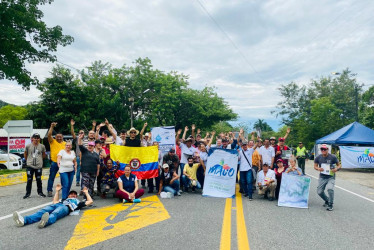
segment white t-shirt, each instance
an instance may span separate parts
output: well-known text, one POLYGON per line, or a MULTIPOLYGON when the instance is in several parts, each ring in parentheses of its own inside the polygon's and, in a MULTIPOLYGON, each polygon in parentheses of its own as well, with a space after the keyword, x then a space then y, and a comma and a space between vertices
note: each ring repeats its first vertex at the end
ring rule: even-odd
POLYGON ((267 181, 274 180, 275 182, 275 172, 273 170, 269 169, 265 177, 264 173, 262 169, 257 175, 257 181, 255 182, 260 183, 264 186, 267 181))
POLYGON ((252 169, 252 155, 254 151, 254 149, 252 148, 248 148, 246 151, 242 150, 239 152, 240 166, 240 171, 247 171, 251 169, 252 169), (245 155, 245 156, 243 155, 244 153, 245 155), (246 159, 245 157, 246 155, 246 159), (247 162, 249 161, 249 163, 247 162), (248 158, 248 161, 247 160, 248 158))
POLYGON ((61 158, 59 172, 61 173, 74 171, 74 164, 73 160, 74 160, 76 156, 74 151, 70 151, 70 154, 68 154, 65 150, 61 150, 58 154, 58 156, 61 156, 61 158))
POLYGON ((181 153, 181 159, 180 163, 184 163, 184 164, 188 163, 187 157, 188 158, 190 156, 194 156, 196 151, 198 151, 196 147, 195 149, 191 144, 191 146, 189 149, 184 143, 180 143, 181 153))
POLYGON ((275 152, 274 147, 270 146, 267 148, 264 146, 262 146, 259 151, 259 152, 262 157, 263 163, 268 163, 269 167, 271 164, 273 156, 274 158, 275 156, 275 152))

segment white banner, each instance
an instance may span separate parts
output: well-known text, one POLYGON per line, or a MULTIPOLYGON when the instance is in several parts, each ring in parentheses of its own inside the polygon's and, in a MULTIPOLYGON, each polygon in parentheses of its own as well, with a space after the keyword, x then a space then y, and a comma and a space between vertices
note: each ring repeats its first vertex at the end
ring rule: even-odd
POLYGON ((344 146, 340 146, 340 152, 341 158, 342 168, 374 168, 374 147, 362 147, 344 146))
POLYGON ((153 143, 155 141, 159 143, 159 150, 161 150, 163 154, 164 154, 170 150, 172 148, 176 149, 175 148, 175 127, 173 126, 169 126, 165 127, 157 127, 151 128, 152 140, 153 143))
POLYGON ((218 197, 223 198, 230 198, 235 195, 236 177, 237 173, 238 157, 238 152, 235 150, 220 149, 216 148, 211 148, 209 151, 209 156, 207 162, 204 184, 203 193, 204 196, 218 197))
POLYGON ((11 138, 13 139, 9 139, 9 153, 24 153, 26 145, 30 144, 31 143, 31 139, 27 138, 11 138))
POLYGON ((280 189, 278 202, 278 206, 292 207, 299 208, 308 208, 309 193, 310 187, 311 178, 306 176, 301 176, 283 173, 282 176, 282 180, 280 189))

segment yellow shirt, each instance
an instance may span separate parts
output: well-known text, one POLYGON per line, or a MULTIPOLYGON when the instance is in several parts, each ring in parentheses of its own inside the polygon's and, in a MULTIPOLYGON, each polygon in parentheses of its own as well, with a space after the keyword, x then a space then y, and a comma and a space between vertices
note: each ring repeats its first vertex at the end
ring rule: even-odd
POLYGON ((58 143, 54 138, 50 143, 50 155, 51 159, 53 162, 57 162, 57 155, 61 150, 65 149, 65 146, 66 142, 64 141, 60 143, 58 143))
POLYGON ((197 180, 196 173, 199 166, 199 163, 195 163, 191 168, 188 164, 189 163, 185 164, 184 169, 184 174, 185 174, 189 175, 191 179, 196 180, 197 180))
POLYGON ((255 166, 259 167, 260 165, 260 163, 261 157, 257 149, 256 149, 252 155, 252 165, 255 166))

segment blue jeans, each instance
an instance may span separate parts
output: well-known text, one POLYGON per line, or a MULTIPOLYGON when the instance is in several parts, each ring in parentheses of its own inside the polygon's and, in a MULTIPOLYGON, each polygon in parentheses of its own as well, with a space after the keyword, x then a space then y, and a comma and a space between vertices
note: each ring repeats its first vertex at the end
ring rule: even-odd
POLYGON ((78 156, 76 157, 77 165, 76 179, 76 183, 79 183, 80 181, 80 157, 78 156))
MULTIPOLYGON (((183 177, 184 176, 183 173, 185 163, 180 163, 180 167, 181 171, 180 176, 182 180, 180 183, 180 188, 182 188, 184 184, 183 177)), ((178 170, 177 173, 178 175, 178 170)))
POLYGON ((64 200, 67 198, 71 188, 75 173, 76 172, 72 171, 70 172, 66 172, 60 173, 60 177, 62 188, 62 200, 64 200))
POLYGON ((174 193, 172 194, 176 195, 179 190, 179 186, 180 184, 179 180, 175 180, 171 185, 163 186, 163 190, 162 191, 174 193))
POLYGON ((47 212, 50 214, 49 219, 46 225, 50 225, 56 222, 57 220, 62 218, 66 216, 70 213, 70 211, 68 207, 60 203, 56 203, 43 208, 35 213, 31 215, 27 216, 24 217, 24 223, 25 225, 34 223, 40 221, 43 214, 47 212))
POLYGON ((59 168, 57 164, 57 163, 52 161, 50 168, 50 172, 48 182, 47 189, 48 193, 50 191, 52 192, 53 185, 55 178, 56 175, 59 170, 59 168))
MULTIPOLYGON (((189 187, 191 183, 191 180, 187 177, 184 175, 183 177, 182 175, 182 180, 184 184, 184 188, 187 190, 189 187)), ((197 181, 196 180, 197 184, 196 188, 201 189, 201 186, 199 182, 197 181)))
POLYGON ((252 175, 252 171, 251 169, 247 171, 240 171, 240 181, 242 184, 243 191, 245 195, 248 195, 251 199, 252 197, 252 180, 253 182, 252 175))

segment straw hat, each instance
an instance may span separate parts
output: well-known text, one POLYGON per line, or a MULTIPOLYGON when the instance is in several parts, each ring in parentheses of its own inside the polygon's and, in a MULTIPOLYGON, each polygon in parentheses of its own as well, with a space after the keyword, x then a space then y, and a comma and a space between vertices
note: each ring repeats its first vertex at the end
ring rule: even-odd
POLYGON ((130 134, 131 131, 135 131, 137 136, 139 133, 138 129, 137 131, 133 126, 132 128, 129 128, 131 129, 127 131, 127 135, 131 135, 130 134))

